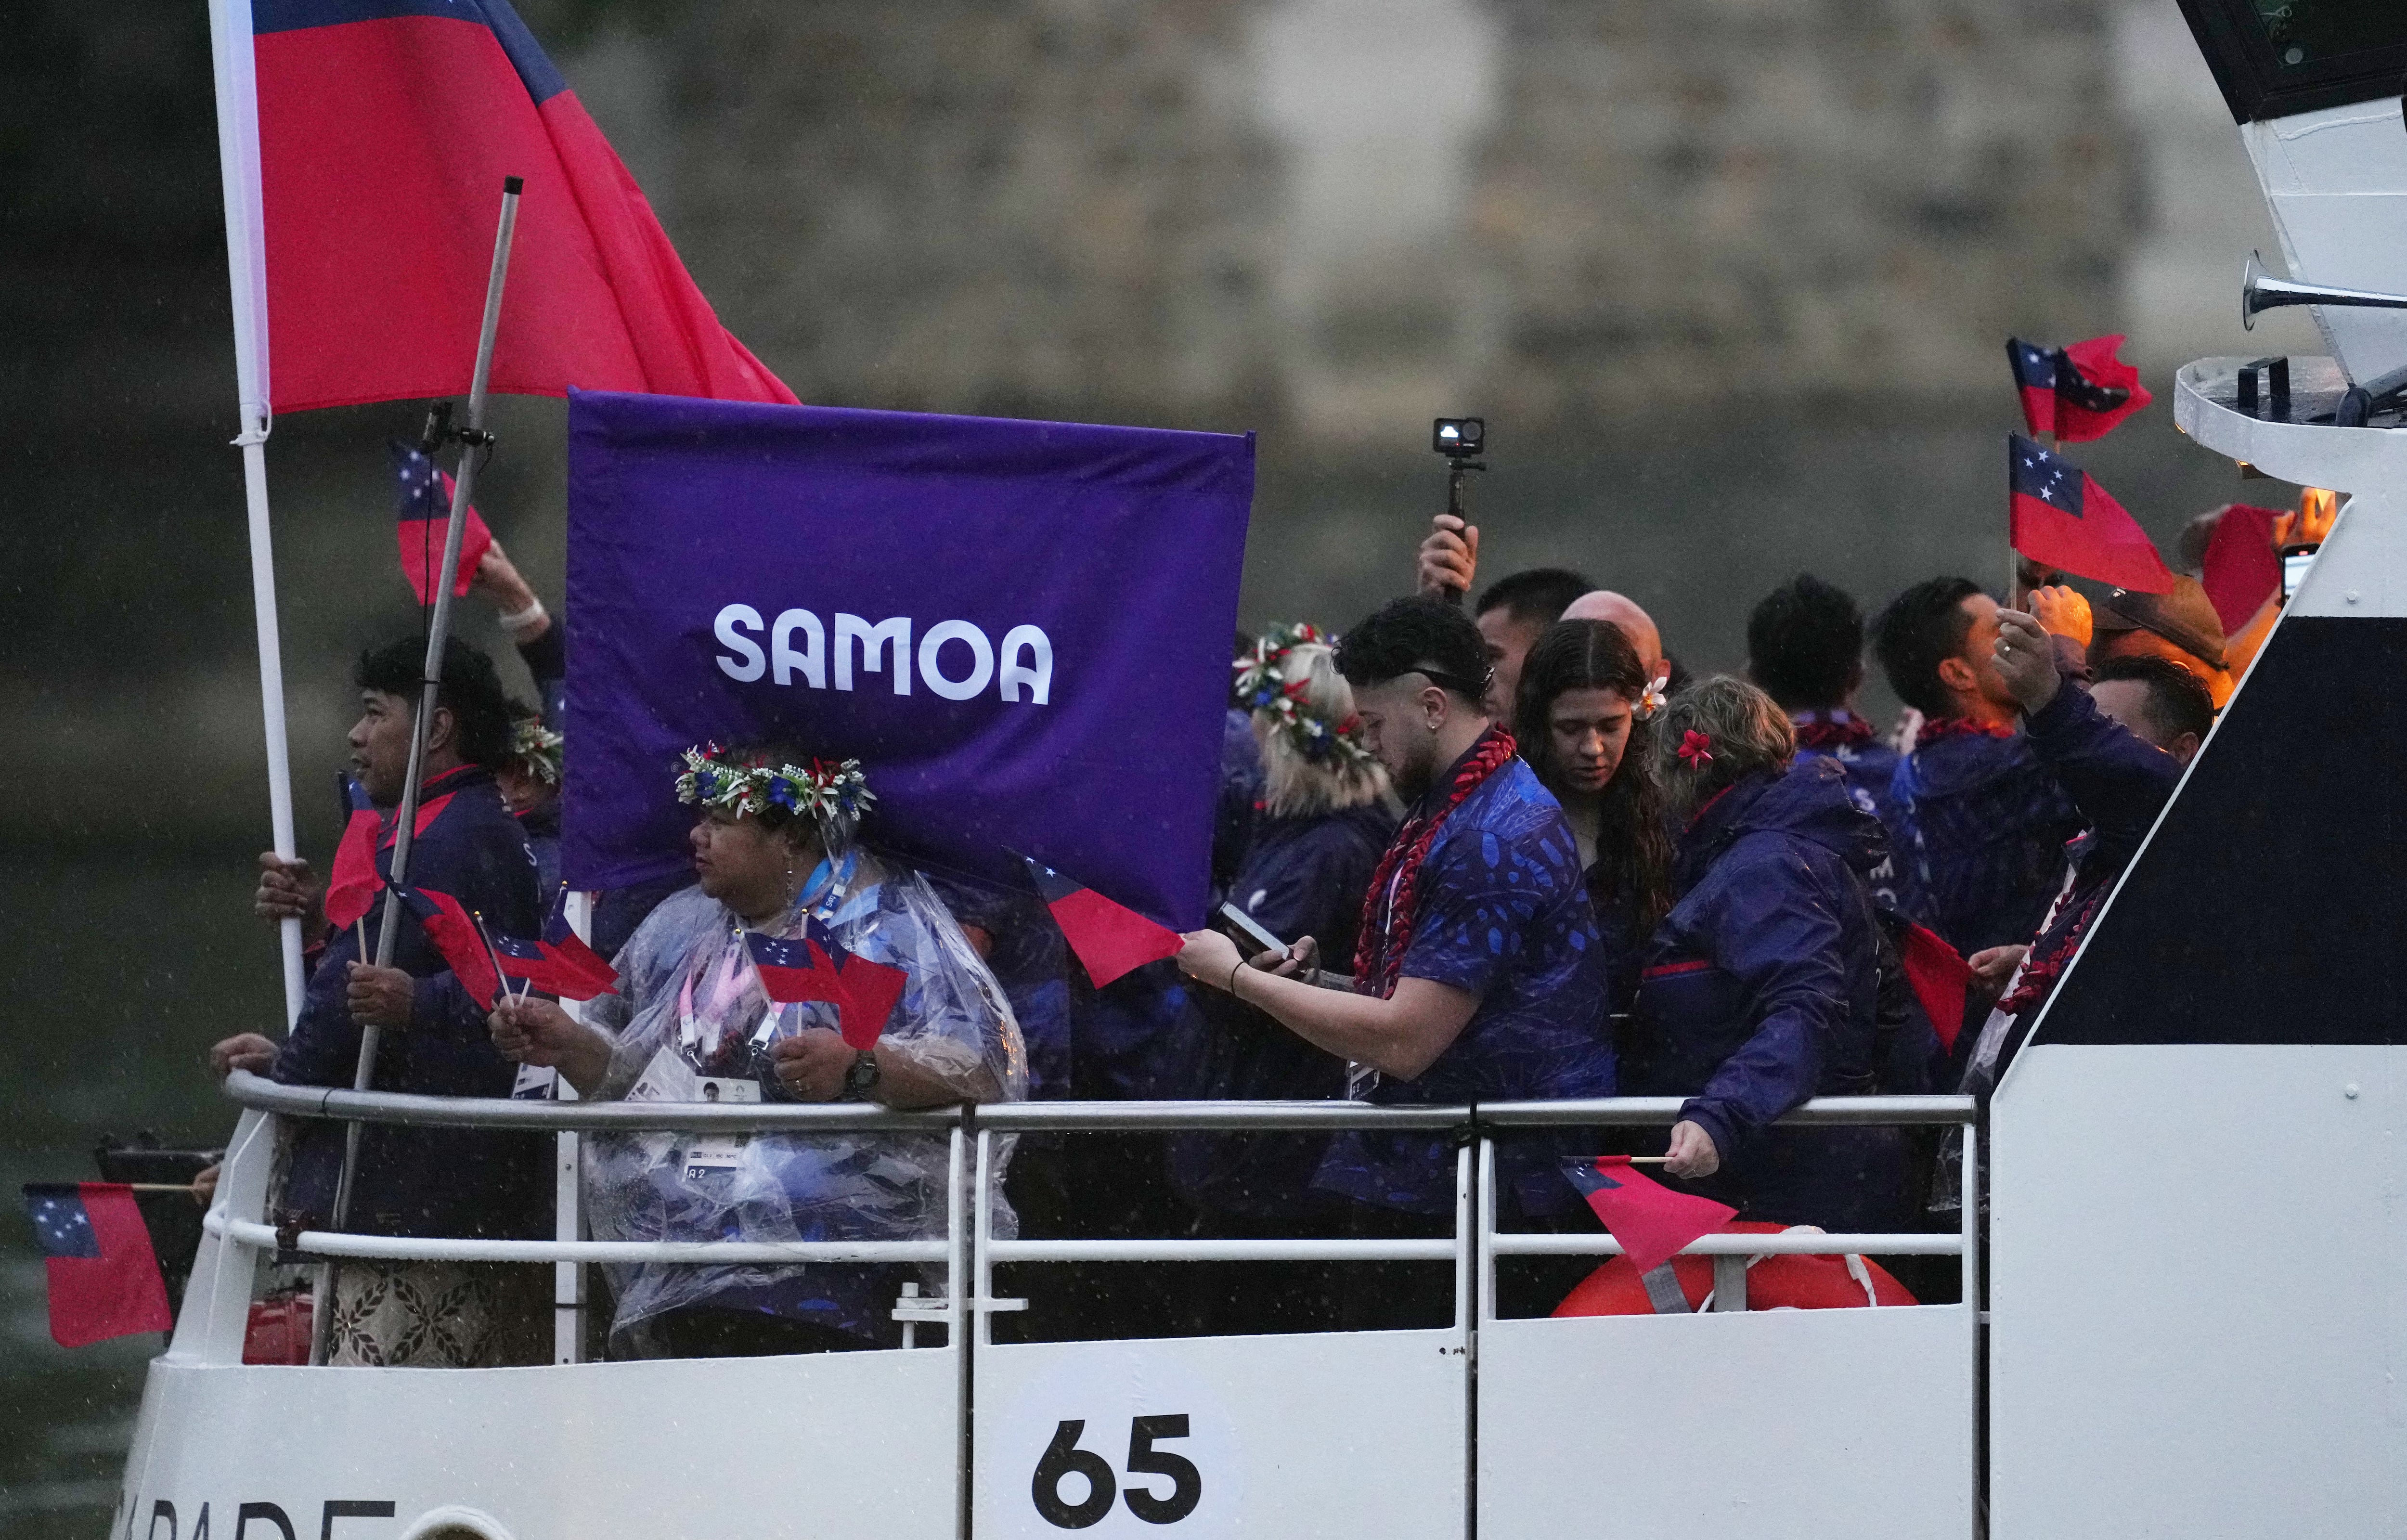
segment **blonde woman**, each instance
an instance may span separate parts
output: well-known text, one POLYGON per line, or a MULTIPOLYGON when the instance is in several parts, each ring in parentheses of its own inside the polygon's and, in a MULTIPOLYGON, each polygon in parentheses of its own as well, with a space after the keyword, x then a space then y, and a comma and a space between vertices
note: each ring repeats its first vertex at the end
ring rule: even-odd
MULTIPOLYGON (((1251 842, 1230 888, 1230 901, 1285 942, 1312 936, 1323 959, 1353 956, 1366 886, 1397 824, 1398 806, 1384 772, 1360 743, 1350 687, 1335 666, 1333 647, 1315 626, 1298 622, 1272 627, 1236 664, 1235 706, 1247 712, 1264 767, 1264 789, 1251 842)), ((1203 1135, 1174 1139, 1170 1165, 1179 1188, 1201 1213, 1201 1233, 1227 1236, 1304 1233, 1331 1222, 1330 1199, 1308 1191, 1327 1139, 1298 1134, 1203 1135)), ((1197 1094, 1213 1099, 1333 1099, 1345 1094, 1346 1063, 1260 1015, 1214 992, 1195 991, 1208 1028, 1199 1057, 1197 1094)), ((1246 1333, 1334 1324, 1319 1269, 1244 1267, 1204 1278, 1198 1307, 1213 1331, 1246 1333)))

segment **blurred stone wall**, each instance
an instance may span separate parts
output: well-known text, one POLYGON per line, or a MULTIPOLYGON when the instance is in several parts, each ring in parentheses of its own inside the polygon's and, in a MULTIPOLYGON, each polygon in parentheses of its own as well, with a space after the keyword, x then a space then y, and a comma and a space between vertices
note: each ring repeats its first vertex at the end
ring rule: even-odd
POLYGON ((731 0, 690 7, 661 46, 672 76, 678 144, 673 170, 679 240, 704 286, 744 337, 807 401, 1173 422, 1263 405, 1270 396, 1267 287, 1275 258, 1278 157, 1249 111, 1245 25, 1259 0, 1187 0, 1140 5, 1113 0, 853 0, 842 6, 731 0))
POLYGON ((2077 338, 2112 328, 2129 207, 2127 137, 2117 114, 2106 4, 2081 0, 1489 0, 1505 22, 1503 99, 1468 216, 1487 269, 1493 348, 1481 375, 1498 414, 1539 425, 1753 398, 1796 402, 1995 392, 2004 335, 2077 338))

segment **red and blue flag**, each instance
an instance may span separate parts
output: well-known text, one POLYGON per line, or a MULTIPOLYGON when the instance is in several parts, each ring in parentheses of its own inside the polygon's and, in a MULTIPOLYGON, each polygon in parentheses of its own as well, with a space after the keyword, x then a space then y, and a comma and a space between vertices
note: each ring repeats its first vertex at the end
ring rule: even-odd
POLYGON ((534 986, 567 999, 585 1000, 614 991, 619 977, 613 967, 577 934, 566 915, 567 886, 563 882, 557 893, 539 937, 532 941, 510 937, 511 947, 504 949, 502 966, 510 976, 529 978, 534 986), (520 972, 510 961, 533 957, 542 971, 520 972), (531 953, 513 948, 533 948, 531 953))
MULTIPOLYGON (((329 885, 320 905, 330 926, 346 931, 372 909, 390 873, 389 853, 396 843, 389 814, 377 810, 358 782, 347 775, 339 777, 347 817, 329 875, 329 885)), ((445 792, 420 805, 414 822, 414 834, 421 837, 448 806, 455 792, 445 792)))
MULTIPOLYGON (((438 587, 437 572, 445 547, 454 488, 453 478, 436 466, 431 456, 415 446, 390 439, 389 447, 398 481, 396 535, 402 570, 421 607, 433 605, 438 587)), ((465 510, 461 551, 452 579, 453 596, 465 596, 479 562, 493 544, 490 530, 472 504, 465 510)))
POLYGON ((418 918, 429 939, 465 991, 481 1007, 491 1010, 502 986, 495 956, 489 948, 478 925, 454 896, 434 890, 404 885, 397 889, 409 911, 418 918))
POLYGON ((1026 856, 1022 857, 1049 911, 1097 988, 1103 988, 1136 968, 1177 954, 1184 943, 1177 933, 1063 876, 1054 869, 1026 856))
POLYGON ((384 821, 356 780, 345 775, 341 780, 348 818, 329 872, 329 884, 322 900, 322 910, 329 924, 337 930, 349 930, 371 909, 382 884, 376 859, 384 821))
POLYGON ((2148 406, 2154 397, 2140 382, 2139 370, 2115 357, 2125 336, 2114 335, 2048 349, 2015 337, 2008 338, 2007 350, 2029 432, 2054 435, 2061 442, 2083 442, 2101 437, 2129 415, 2148 406))
POLYGON ((794 395, 723 327, 682 264, 639 188, 507 0, 211 0, 221 148, 246 386, 280 410, 459 394, 468 389, 504 177, 525 178, 490 388, 506 392, 562 395, 570 387, 790 404, 794 395))
POLYGON ((2024 437, 2010 435, 2010 542, 2015 550, 2042 564, 2139 592, 2162 593, 2173 588, 2174 575, 2166 568, 2151 540, 2127 511, 2082 469, 2024 437))
POLYGON ((1562 1162, 1565 1174, 1641 1274, 1662 1264, 1697 1238, 1713 1232, 1736 1216, 1735 1208, 1704 1198, 1666 1189, 1634 1170, 1628 1156, 1602 1156, 1589 1159, 1568 1158, 1562 1162))
POLYGON ((824 926, 813 920, 803 937, 778 937, 748 932, 745 940, 765 991, 775 1003, 820 1002, 834 1005, 841 1034, 847 1045, 865 1051, 876 1043, 907 985, 906 970, 871 961, 844 948, 824 926))
POLYGON ((123 1184, 86 1183, 78 1184, 25 1184, 21 1194, 36 1244, 47 1259, 50 1328, 53 1340, 70 1348, 136 1333, 169 1331, 173 1325, 167 1294, 152 1242, 130 1187, 123 1184))

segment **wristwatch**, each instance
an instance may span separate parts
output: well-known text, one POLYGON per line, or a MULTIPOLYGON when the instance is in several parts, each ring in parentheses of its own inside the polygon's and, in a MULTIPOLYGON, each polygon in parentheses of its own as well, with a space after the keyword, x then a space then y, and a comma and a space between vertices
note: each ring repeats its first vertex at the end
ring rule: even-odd
POLYGON ((854 1062, 847 1070, 843 1083, 842 1097, 847 1100, 868 1101, 880 1083, 881 1075, 879 1063, 874 1051, 862 1050, 858 1052, 854 1062))

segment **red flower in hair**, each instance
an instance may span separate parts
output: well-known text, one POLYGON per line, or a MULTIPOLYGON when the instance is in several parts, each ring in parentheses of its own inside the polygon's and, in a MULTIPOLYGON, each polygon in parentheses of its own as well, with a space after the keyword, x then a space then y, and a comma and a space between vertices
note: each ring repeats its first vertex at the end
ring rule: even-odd
POLYGON ((1713 759, 1710 734, 1691 729, 1685 732, 1683 742, 1677 750, 1678 756, 1693 770, 1700 770, 1713 759))

